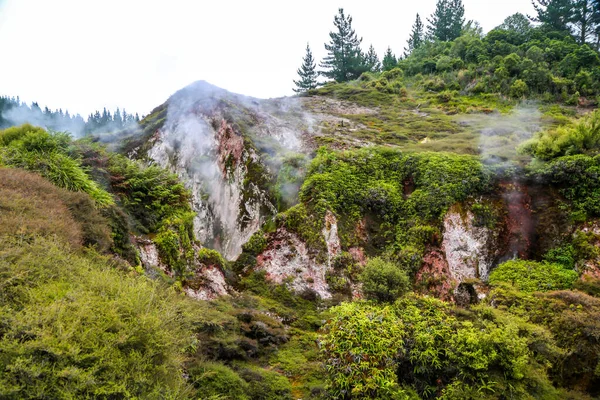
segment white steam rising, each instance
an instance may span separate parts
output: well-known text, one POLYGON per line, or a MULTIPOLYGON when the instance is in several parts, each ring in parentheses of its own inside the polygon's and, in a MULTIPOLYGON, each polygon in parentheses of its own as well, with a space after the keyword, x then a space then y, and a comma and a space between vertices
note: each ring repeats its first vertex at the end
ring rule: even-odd
MULTIPOLYGON (((263 163, 272 174, 276 172, 285 153, 301 151, 303 147, 302 134, 312 122, 301 109, 301 104, 294 99, 260 100, 230 93, 205 82, 196 82, 173 95, 168 102, 167 120, 160 133, 160 137, 148 155, 163 166, 177 173, 191 191, 193 196, 192 205, 197 214, 194 223, 196 237, 205 245, 220 250, 227 259, 234 259, 241 253, 241 247, 261 226, 266 220, 276 213, 275 206, 270 202, 266 193, 253 183, 248 186, 246 165, 250 162, 263 163), (256 148, 248 146, 241 134, 241 130, 255 141, 256 148)), ((282 190, 291 197, 299 189, 293 185, 282 190)))

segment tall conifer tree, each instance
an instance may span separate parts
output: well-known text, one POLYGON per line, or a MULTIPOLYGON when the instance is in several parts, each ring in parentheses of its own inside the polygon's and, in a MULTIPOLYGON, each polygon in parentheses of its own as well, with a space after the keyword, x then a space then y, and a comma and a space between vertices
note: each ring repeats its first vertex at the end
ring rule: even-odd
POLYGON ((383 59, 382 66, 384 71, 388 71, 396 67, 397 65, 397 60, 390 47, 389 46, 383 59))
POLYGON ((381 71, 381 64, 379 60, 378 56, 373 46, 371 44, 367 53, 364 57, 364 59, 365 69, 371 72, 377 72, 381 71))
POLYGON ((573 5, 573 9, 572 22, 575 29, 575 33, 580 44, 583 44, 592 38, 596 30, 596 23, 598 10, 595 6, 596 0, 574 0, 573 5))
POLYGON ((464 15, 464 6, 461 0, 438 0, 435 11, 428 20, 429 24, 428 33, 431 38, 443 41, 452 41, 460 36, 465 22, 464 15))
POLYGON ((412 28, 412 31, 407 43, 407 47, 405 49, 405 57, 409 55, 424 42, 424 29, 422 21, 419 14, 416 15, 416 20, 412 28))
POLYGON ((306 49, 306 53, 303 59, 303 62, 301 66, 297 71, 300 78, 298 81, 294 80, 294 84, 297 86, 293 90, 297 93, 302 93, 317 87, 317 78, 316 65, 313 58, 312 52, 308 43, 307 44, 306 49))
POLYGON ((338 82, 343 82, 358 78, 363 71, 363 61, 361 55, 360 45, 363 38, 358 38, 352 26, 352 17, 344 15, 344 10, 340 7, 339 14, 334 17, 334 24, 337 30, 330 32, 330 42, 325 44, 325 49, 329 52, 320 65, 320 66, 326 70, 321 73, 326 77, 332 79, 338 82))
POLYGON ((530 17, 533 21, 542 23, 543 25, 552 30, 570 32, 569 24, 573 18, 573 7, 572 0, 532 0, 532 3, 537 13, 536 17, 530 17))

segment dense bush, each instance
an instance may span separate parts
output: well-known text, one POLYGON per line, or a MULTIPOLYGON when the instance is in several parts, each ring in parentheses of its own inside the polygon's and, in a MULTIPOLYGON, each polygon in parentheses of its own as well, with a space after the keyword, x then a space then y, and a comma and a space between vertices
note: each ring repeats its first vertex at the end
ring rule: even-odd
POLYGON ((149 232, 154 232, 158 231, 164 220, 175 215, 189 211, 189 193, 177 176, 158 166, 145 166, 140 162, 130 160, 122 156, 112 154, 107 168, 111 175, 111 187, 120 197, 125 207, 139 222, 140 228, 149 232))
POLYGON ((359 399, 402 398, 402 391, 397 382, 395 373, 396 359, 400 351, 404 329, 402 323, 398 321, 390 306, 381 308, 360 303, 346 303, 332 309, 333 317, 325 327, 325 334, 320 344, 328 377, 328 394, 334 399, 359 399))
POLYGON ((359 279, 362 284, 362 290, 366 298, 383 302, 392 302, 407 292, 410 288, 410 282, 406 272, 397 266, 380 258, 375 258, 369 260, 360 275, 359 279))
POLYGON ((212 362, 204 362, 196 365, 186 371, 189 373, 191 382, 201 394, 201 399, 212 399, 245 400, 249 399, 248 394, 248 384, 234 371, 230 368, 224 365, 212 362))
POLYGON ((410 77, 419 74, 436 74, 424 82, 424 89, 438 92, 455 85, 460 89, 469 93, 499 93, 517 98, 530 94, 535 95, 549 93, 552 99, 563 101, 577 101, 579 96, 593 96, 600 93, 600 74, 596 71, 600 61, 598 53, 586 44, 578 45, 570 35, 563 35, 559 38, 554 34, 541 28, 528 28, 526 32, 510 23, 505 23, 481 38, 471 32, 466 31, 462 36, 451 42, 426 42, 416 49, 406 58, 398 62, 398 66, 410 77), (463 77, 467 76, 472 79, 460 79, 459 75, 463 77))
POLYGON ((452 204, 464 200, 469 196, 485 192, 491 188, 491 173, 476 157, 446 153, 412 153, 383 148, 365 148, 351 151, 335 152, 321 148, 311 164, 304 184, 300 193, 301 204, 287 211, 283 219, 286 228, 297 231, 312 247, 319 249, 325 246, 319 240, 325 214, 328 209, 340 218, 341 243, 343 247, 351 247, 363 243, 356 226, 363 220, 370 220, 376 234, 370 238, 370 244, 379 255, 385 250, 390 251, 390 258, 404 265, 415 265, 414 254, 424 251, 426 244, 435 242, 440 219, 452 204))
POLYGON ((562 398, 546 376, 551 360, 561 355, 548 331, 519 317, 484 306, 479 306, 461 318, 453 313, 450 305, 431 298, 407 297, 398 301, 394 306, 378 307, 362 303, 344 304, 332 310, 334 316, 325 327, 321 347, 331 393, 334 398, 375 398, 379 399, 398 398, 415 398, 415 392, 422 398, 523 398, 556 399, 562 398))
POLYGON ((554 129, 541 132, 533 139, 527 142, 523 145, 522 150, 541 160, 550 160, 562 156, 580 154, 595 155, 600 152, 600 111, 594 111, 577 122, 566 126, 560 126, 554 129))
POLYGON ((90 195, 99 207, 105 207, 114 203, 112 197, 95 182, 89 176, 86 171, 82 168, 80 160, 71 155, 69 148, 71 141, 68 135, 63 133, 52 133, 40 128, 26 124, 21 126, 9 128, 0 132, 0 164, 8 166, 17 167, 37 172, 58 186, 73 191, 81 191, 90 195))
POLYGON ((257 367, 249 366, 240 370, 240 375, 248 384, 247 394, 249 399, 264 400, 292 400, 292 387, 289 381, 282 375, 274 371, 265 370, 257 367))
POLYGON ((13 241, 1 238, 0 279, 3 283, 0 298, 0 397, 9 399, 50 398, 187 398, 186 384, 182 377, 181 352, 193 343, 194 337, 190 333, 190 304, 172 293, 143 278, 127 277, 108 260, 94 255, 84 256, 73 253, 63 245, 50 239, 34 238, 31 242, 13 241))
MULTIPOLYGON (((509 287, 502 287, 494 290, 491 294, 491 298, 496 307, 526 318, 533 323, 541 325, 548 329, 553 335, 554 341, 563 354, 553 359, 549 373, 553 381, 557 382, 558 386, 582 390, 593 396, 598 396, 600 392, 600 375, 598 375, 598 365, 600 365, 600 342, 597 337, 600 330, 600 299, 577 291, 561 291, 531 294, 522 292, 509 287)), ((542 341, 541 346, 549 346, 542 341)))
POLYGON ((490 275, 489 282, 493 285, 497 285, 501 283, 507 283, 513 285, 519 289, 526 292, 559 290, 572 288, 573 284, 579 275, 574 270, 566 269, 563 265, 554 263, 519 260, 513 260, 504 263, 495 268, 490 275))
POLYGON ((557 186, 561 193, 570 203, 572 207, 572 217, 576 220, 584 220, 589 216, 593 217, 600 216, 600 180, 598 179, 600 168, 600 155, 593 156, 581 155, 568 156, 560 157, 542 165, 532 167, 530 175, 535 178, 544 180, 557 186))
POLYGON ((144 233, 156 233, 154 240, 159 250, 162 259, 179 277, 185 276, 194 258, 193 244, 195 240, 193 229, 193 219, 195 214, 191 210, 189 193, 177 176, 160 167, 154 165, 146 166, 138 161, 133 161, 119 155, 111 154, 108 160, 107 170, 110 174, 110 182, 111 188, 119 197, 124 207, 136 222, 135 228, 144 233))

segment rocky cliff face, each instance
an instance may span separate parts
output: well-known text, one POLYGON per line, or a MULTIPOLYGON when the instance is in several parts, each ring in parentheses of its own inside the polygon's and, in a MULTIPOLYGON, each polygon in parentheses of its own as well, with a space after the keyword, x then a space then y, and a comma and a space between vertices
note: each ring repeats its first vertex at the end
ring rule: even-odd
POLYGON ((461 282, 465 280, 477 278, 487 280, 496 255, 497 243, 494 243, 498 236, 496 232, 484 226, 474 226, 475 217, 471 211, 461 212, 454 206, 445 216, 443 224, 444 228, 442 250, 447 261, 449 274, 452 279, 461 282))
MULTIPOLYGON (((294 197, 300 185, 281 185, 279 180, 284 158, 297 154, 308 159, 318 146, 335 137, 333 148, 361 147, 373 144, 352 134, 366 127, 350 116, 362 115, 373 118, 379 111, 332 98, 318 97, 261 100, 230 93, 203 82, 197 82, 176 93, 167 101, 164 121, 156 126, 144 145, 146 158, 176 173, 192 193, 192 207, 196 214, 194 221, 195 236, 203 246, 219 250, 228 261, 237 259, 245 243, 281 210, 282 196, 294 197)), ((560 242, 560 235, 570 234, 570 229, 560 215, 554 194, 513 182, 499 183, 495 193, 488 198, 478 200, 491 215, 484 217, 473 206, 473 199, 450 208, 439 226, 442 234, 439 243, 430 245, 423 256, 422 266, 415 276, 418 289, 445 299, 458 298, 468 302, 473 295, 470 285, 476 281, 485 282, 498 263, 517 257, 537 257, 560 242)), ((363 248, 342 248, 337 218, 327 211, 320 231, 325 245, 326 254, 315 254, 297 234, 280 227, 268 235, 266 248, 257 256, 255 269, 265 271, 267 278, 276 283, 284 283, 297 292, 312 291, 326 299, 333 295, 327 280, 332 270, 332 261, 346 251, 362 266, 366 259, 363 248)), ((187 289, 192 297, 209 298, 227 293, 228 289, 222 271, 214 266, 199 266, 196 272, 198 285, 187 289)), ((526 137, 538 128, 539 113, 526 109, 517 112, 515 119, 497 115, 492 122, 484 115, 478 123, 501 133, 511 132, 527 122, 526 137)), ((151 242, 138 243, 144 265, 161 268, 158 254, 151 242)), ((353 296, 360 296, 359 285, 349 280, 353 296)), ((414 182, 403 182, 407 197, 414 189, 414 182)), ((357 234, 365 245, 370 241, 366 235, 357 234)))
POLYGON ((277 213, 274 196, 267 183, 276 178, 277 165, 270 164, 263 155, 305 150, 304 136, 311 130, 311 116, 302 110, 301 104, 293 99, 283 99, 271 101, 259 100, 229 93, 205 83, 199 82, 180 91, 169 99, 166 123, 154 135, 148 157, 162 166, 175 172, 191 191, 194 210, 197 214, 194 223, 196 237, 204 245, 219 250, 228 259, 233 260, 240 254, 242 245, 269 219, 277 213))

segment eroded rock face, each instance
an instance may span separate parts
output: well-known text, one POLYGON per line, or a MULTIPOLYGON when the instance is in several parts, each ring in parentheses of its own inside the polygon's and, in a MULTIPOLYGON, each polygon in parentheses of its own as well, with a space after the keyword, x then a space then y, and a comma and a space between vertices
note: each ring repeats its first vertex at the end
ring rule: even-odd
POLYGON ((196 270, 194 280, 195 284, 186 286, 183 291, 190 297, 200 300, 213 300, 219 297, 226 296, 229 294, 230 289, 221 270, 216 266, 202 266, 196 270))
POLYGON ((228 110, 226 101, 250 101, 242 97, 208 86, 199 85, 179 92, 170 99, 166 123, 154 138, 153 146, 148 153, 149 157, 162 166, 176 173, 192 194, 192 207, 195 212, 194 229, 196 237, 203 245, 217 249, 228 259, 235 259, 241 252, 241 247, 262 224, 277 212, 267 190, 256 185, 257 177, 248 177, 250 167, 263 171, 265 167, 253 147, 246 146, 243 134, 224 116, 228 110))
POLYGON ((288 283, 289 288, 299 293, 309 290, 313 290, 322 298, 326 299, 332 297, 325 276, 328 266, 315 261, 309 252, 306 245, 296 234, 289 232, 283 228, 279 228, 269 239, 269 244, 266 250, 257 257, 257 264, 254 270, 264 270, 267 275, 267 279, 278 284, 288 283))
POLYGON ((153 241, 139 237, 132 237, 131 240, 137 249, 139 254, 141 263, 144 268, 151 276, 156 273, 156 269, 160 270, 169 276, 172 276, 172 273, 168 267, 160 259, 158 250, 155 243, 153 241))
POLYGON ((331 267, 331 260, 341 253, 341 245, 340 240, 338 235, 338 231, 337 220, 335 216, 331 211, 327 211, 325 217, 325 226, 322 231, 327 246, 328 256, 328 266, 331 267))
POLYGON ((437 249, 429 249, 423 258, 423 262, 422 266, 415 276, 415 286, 420 293, 432 295, 443 300, 448 301, 452 300, 452 291, 455 285, 451 275, 447 261, 443 252, 437 249))
POLYGON ((474 214, 470 211, 462 212, 456 205, 449 210, 444 219, 444 230, 442 248, 448 265, 451 278, 459 282, 475 278, 487 280, 495 259, 494 243, 497 239, 497 233, 485 227, 474 226, 474 214))
POLYGON ((279 228, 275 233, 271 234, 268 240, 268 247, 257 258, 257 264, 254 270, 264 270, 267 274, 267 279, 278 284, 287 283, 289 287, 297 293, 301 293, 307 290, 312 290, 324 299, 330 299, 332 295, 325 275, 332 269, 331 261, 341 253, 341 246, 337 228, 337 220, 334 214, 328 210, 325 216, 325 225, 322 231, 327 248, 328 260, 326 264, 317 261, 315 252, 310 252, 305 243, 294 233, 288 231, 284 228, 279 228))
MULTIPOLYGON (((191 297, 201 300, 213 300, 221 296, 229 295, 231 290, 227 284, 223 272, 218 266, 208 265, 204 265, 196 261, 196 267, 192 278, 184 281, 184 292, 191 297)), ((142 265, 149 276, 156 277, 158 271, 162 271, 168 276, 173 277, 173 271, 166 264, 161 261, 158 250, 155 243, 151 240, 135 236, 132 240, 138 250, 142 265)), ((201 249, 195 246, 194 250, 196 253, 201 249)))

